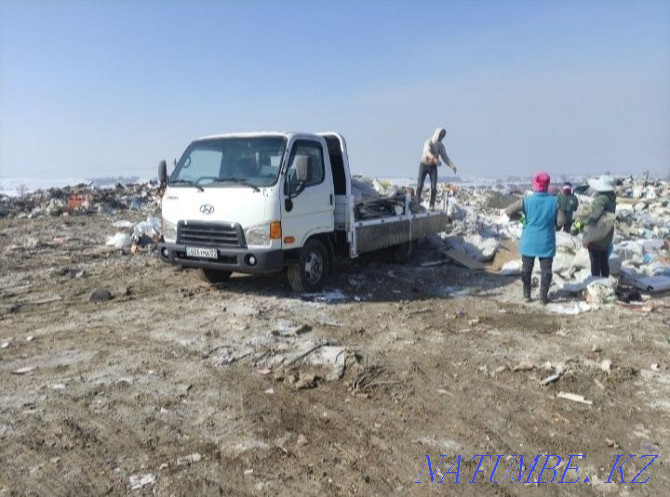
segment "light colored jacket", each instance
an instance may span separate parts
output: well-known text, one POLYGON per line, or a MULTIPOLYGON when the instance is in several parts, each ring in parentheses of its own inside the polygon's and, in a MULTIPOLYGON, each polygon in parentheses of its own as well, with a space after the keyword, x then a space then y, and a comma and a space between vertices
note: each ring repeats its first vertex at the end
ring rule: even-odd
POLYGON ((434 133, 431 139, 427 140, 424 144, 421 160, 422 163, 427 164, 433 164, 440 166, 441 164, 439 159, 441 158, 451 169, 455 171, 455 166, 449 158, 444 145, 439 139, 439 134, 445 130, 442 128, 437 128, 434 133))
MULTIPOLYGON (((609 191, 607 192, 597 192, 592 203, 590 214, 586 220, 587 224, 595 225, 605 213, 616 213, 616 193, 609 191)), ((604 238, 596 242, 590 243, 589 248, 603 251, 608 250, 610 245, 612 245, 614 232, 614 227, 613 225, 604 238)))

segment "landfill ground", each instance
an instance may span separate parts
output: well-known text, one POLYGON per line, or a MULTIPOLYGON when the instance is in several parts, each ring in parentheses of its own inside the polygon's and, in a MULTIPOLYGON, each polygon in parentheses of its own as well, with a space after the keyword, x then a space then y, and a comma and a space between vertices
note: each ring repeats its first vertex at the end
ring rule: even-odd
MULTIPOLYGON (((200 279, 198 272, 165 265, 148 249, 131 254, 103 246, 120 214, 0 220, 0 495, 78 496, 89 495, 273 495, 493 495, 662 496, 670 489, 670 296, 665 293, 637 309, 615 304, 575 316, 549 313, 537 303, 523 304, 519 279, 475 272, 449 264, 421 267, 420 262, 439 260, 440 255, 423 246, 415 262, 399 266, 377 258, 339 263, 321 295, 304 297, 291 292, 284 274, 258 277, 235 275, 224 285, 212 285, 200 279), (527 485, 508 469, 518 460, 513 454, 525 456, 524 466, 538 455, 555 454, 563 459, 551 484, 535 484, 539 466, 527 485), (625 484, 606 483, 617 455, 636 455, 624 467, 625 484), (88 300, 95 288, 106 288, 114 298, 97 303, 88 300), (472 484, 476 454, 493 455, 492 462, 484 458, 476 484, 472 484), (559 483, 570 454, 582 454, 564 478, 579 483, 559 483), (445 473, 461 454, 459 483, 445 473), (501 483, 488 483, 497 455, 505 455, 493 479, 501 483), (654 454, 659 455, 634 483, 629 483, 654 454), (427 454, 431 456, 435 484, 424 466, 427 454), (560 392, 582 396, 585 403, 560 397, 560 392)), ((126 213, 123 217, 137 223, 144 217, 126 213)), ((543 482, 554 476, 546 470, 543 482)))

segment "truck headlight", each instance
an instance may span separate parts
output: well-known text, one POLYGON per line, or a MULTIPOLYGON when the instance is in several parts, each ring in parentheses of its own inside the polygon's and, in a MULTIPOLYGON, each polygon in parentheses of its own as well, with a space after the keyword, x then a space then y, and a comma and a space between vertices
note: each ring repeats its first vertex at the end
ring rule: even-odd
POLYGON ((271 241, 270 234, 270 224, 263 224, 246 228, 244 231, 246 242, 248 246, 261 246, 265 247, 270 245, 271 241))
POLYGON ((176 242, 177 236, 177 225, 163 218, 162 220, 163 234, 164 240, 167 242, 176 242))

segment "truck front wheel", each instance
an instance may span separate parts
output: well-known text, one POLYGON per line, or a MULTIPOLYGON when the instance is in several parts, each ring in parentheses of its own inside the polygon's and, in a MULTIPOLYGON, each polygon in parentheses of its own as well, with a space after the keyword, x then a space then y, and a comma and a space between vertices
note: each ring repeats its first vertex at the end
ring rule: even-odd
POLYGON ((329 261, 327 249, 323 243, 317 239, 312 239, 307 242, 301 251, 298 264, 289 266, 287 272, 289 283, 292 289, 297 292, 305 292, 317 289, 329 270, 329 261))

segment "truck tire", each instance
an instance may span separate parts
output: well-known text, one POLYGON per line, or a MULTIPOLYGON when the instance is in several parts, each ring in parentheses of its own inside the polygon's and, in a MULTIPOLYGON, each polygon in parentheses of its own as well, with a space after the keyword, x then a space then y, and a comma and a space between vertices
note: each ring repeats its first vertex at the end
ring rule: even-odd
POLYGON ((405 263, 409 261, 413 258, 416 253, 418 242, 417 240, 411 240, 411 241, 396 245, 390 248, 392 260, 397 263, 405 263))
POLYGON ((228 280, 233 272, 229 271, 212 269, 201 268, 201 275, 202 279, 210 283, 221 283, 228 280))
POLYGON ((329 270, 329 257, 328 252, 324 244, 319 239, 310 239, 301 250, 298 264, 289 266, 287 272, 289 283, 292 289, 297 292, 306 292, 311 291, 319 287, 329 270))

